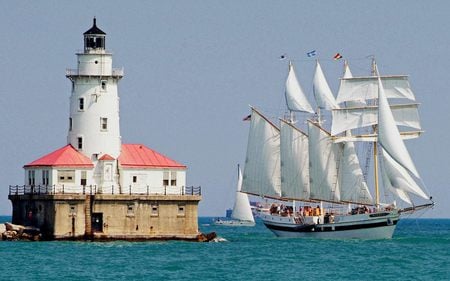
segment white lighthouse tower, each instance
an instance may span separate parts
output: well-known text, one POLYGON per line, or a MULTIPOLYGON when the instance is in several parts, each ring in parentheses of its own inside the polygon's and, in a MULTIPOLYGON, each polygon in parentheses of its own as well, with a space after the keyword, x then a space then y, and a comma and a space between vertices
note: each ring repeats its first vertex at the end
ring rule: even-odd
POLYGON ((95 166, 92 182, 100 186, 105 185, 117 184, 113 171, 116 171, 117 160, 121 151, 121 140, 119 120, 119 107, 118 82, 123 76, 123 69, 112 69, 112 53, 106 51, 105 46, 106 33, 96 26, 96 19, 94 18, 92 27, 84 33, 84 53, 77 53, 77 69, 68 70, 66 75, 72 82, 72 90, 70 98, 70 105, 69 128, 67 140, 74 148, 92 160, 95 166))
POLYGON ((119 81, 123 76, 123 70, 112 69, 112 54, 105 50, 105 33, 96 26, 96 19, 94 18, 92 28, 84 33, 84 53, 77 53, 77 69, 68 71, 67 76, 72 82, 72 90, 70 100, 70 111, 69 122, 68 143, 94 161, 97 161, 96 157, 107 154, 116 159, 120 154, 121 142, 119 120, 119 100, 117 87, 119 81))

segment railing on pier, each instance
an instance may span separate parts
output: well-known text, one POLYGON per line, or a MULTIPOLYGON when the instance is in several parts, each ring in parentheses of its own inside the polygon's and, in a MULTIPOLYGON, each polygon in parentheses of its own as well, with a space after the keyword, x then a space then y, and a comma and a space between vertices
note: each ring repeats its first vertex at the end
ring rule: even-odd
POLYGON ((88 194, 93 195, 98 194, 127 195, 180 195, 178 196, 186 195, 190 196, 201 195, 201 186, 172 187, 170 186, 156 187, 144 186, 135 186, 119 187, 115 186, 103 187, 97 187, 96 185, 82 186, 76 186, 54 185, 50 186, 34 185, 17 185, 13 186, 9 185, 9 195, 41 194, 47 194, 51 195, 56 194, 88 194))

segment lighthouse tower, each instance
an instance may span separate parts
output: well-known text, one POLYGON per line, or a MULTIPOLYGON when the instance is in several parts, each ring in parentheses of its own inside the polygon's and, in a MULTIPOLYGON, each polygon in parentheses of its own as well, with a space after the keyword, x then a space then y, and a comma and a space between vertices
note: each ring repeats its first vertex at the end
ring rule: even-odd
POLYGON ((96 19, 94 18, 92 27, 84 33, 84 53, 77 53, 77 69, 73 70, 68 70, 66 75, 72 82, 72 89, 70 99, 70 109, 68 139, 69 144, 89 158, 95 163, 101 156, 108 155, 112 158, 116 159, 119 157, 121 148, 121 141, 119 121, 119 107, 118 84, 119 80, 123 77, 123 70, 115 69, 112 68, 112 54, 106 51, 105 46, 106 33, 96 26, 96 19))

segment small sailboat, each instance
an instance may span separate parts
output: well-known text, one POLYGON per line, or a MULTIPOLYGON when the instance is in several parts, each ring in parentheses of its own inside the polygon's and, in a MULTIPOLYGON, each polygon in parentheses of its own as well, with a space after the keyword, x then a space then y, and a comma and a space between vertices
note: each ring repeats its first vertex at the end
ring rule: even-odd
POLYGON ((286 103, 290 113, 288 119, 279 119, 279 127, 255 108, 251 108, 251 119, 242 189, 246 193, 274 199, 269 213, 264 213, 260 216, 265 226, 278 236, 285 237, 336 238, 383 239, 391 238, 401 215, 434 206, 434 202, 424 190, 424 185, 403 141, 420 136, 421 132, 417 103, 390 104, 388 99, 414 101, 415 97, 409 85, 407 75, 380 76, 373 60, 372 75, 365 77, 353 77, 346 63, 337 99, 333 95, 317 60, 313 84, 317 110, 313 111, 297 79, 291 61, 286 84, 286 103), (294 112, 314 113, 307 121, 306 129, 297 128, 294 119, 294 112), (365 160, 366 172, 362 169, 356 148, 361 143, 367 150, 365 155, 371 155, 373 162, 365 160), (331 131, 327 130, 321 116, 321 110, 331 111, 332 120, 331 131), (386 197, 389 191, 391 201, 381 201, 378 178, 380 174, 384 184, 386 197), (368 190, 368 170, 372 165, 374 189, 368 190), (407 207, 399 208, 396 200, 403 201, 407 207), (400 132, 398 126, 413 129, 400 132), (416 200, 426 201, 416 205, 416 200))
POLYGON ((252 210, 249 201, 248 195, 241 192, 242 182, 242 173, 240 168, 238 164, 238 180, 236 193, 235 200, 231 215, 232 220, 228 220, 216 219, 214 222, 215 225, 236 226, 254 226, 255 222, 252 210))

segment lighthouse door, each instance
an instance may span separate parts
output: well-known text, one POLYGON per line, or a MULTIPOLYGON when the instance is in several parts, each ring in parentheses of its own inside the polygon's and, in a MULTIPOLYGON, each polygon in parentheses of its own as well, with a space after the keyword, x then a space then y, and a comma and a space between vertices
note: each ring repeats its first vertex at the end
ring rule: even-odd
POLYGON ((103 213, 92 213, 92 231, 95 232, 103 232, 103 213))

